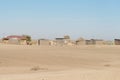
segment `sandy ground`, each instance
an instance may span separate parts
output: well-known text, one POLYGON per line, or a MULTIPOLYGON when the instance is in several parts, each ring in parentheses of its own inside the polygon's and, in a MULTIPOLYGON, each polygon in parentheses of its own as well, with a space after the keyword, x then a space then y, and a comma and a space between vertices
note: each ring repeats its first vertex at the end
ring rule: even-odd
POLYGON ((120 46, 90 46, 62 47, 51 47, 31 46, 27 46, 7 45, 0 45, 0 80, 120 80, 120 46))

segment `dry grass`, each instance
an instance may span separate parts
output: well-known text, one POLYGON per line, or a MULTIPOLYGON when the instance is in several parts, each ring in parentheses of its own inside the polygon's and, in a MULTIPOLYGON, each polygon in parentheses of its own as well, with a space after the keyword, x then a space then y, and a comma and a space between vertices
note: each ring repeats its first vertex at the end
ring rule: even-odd
POLYGON ((44 71, 49 69, 45 68, 42 68, 38 66, 35 66, 33 67, 29 70, 34 71, 43 71, 44 69, 44 71))

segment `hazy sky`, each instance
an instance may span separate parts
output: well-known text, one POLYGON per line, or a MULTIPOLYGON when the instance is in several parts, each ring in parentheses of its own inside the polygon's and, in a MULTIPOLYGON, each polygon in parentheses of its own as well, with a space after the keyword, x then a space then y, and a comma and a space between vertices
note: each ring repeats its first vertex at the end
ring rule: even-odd
POLYGON ((120 0, 0 0, 0 38, 7 35, 16 34, 22 35, 23 34, 28 34, 33 36, 33 38, 48 38, 61 37, 65 35, 65 34, 69 34, 73 39, 78 39, 76 38, 83 37, 88 39, 92 38, 109 39, 120 38, 120 0))

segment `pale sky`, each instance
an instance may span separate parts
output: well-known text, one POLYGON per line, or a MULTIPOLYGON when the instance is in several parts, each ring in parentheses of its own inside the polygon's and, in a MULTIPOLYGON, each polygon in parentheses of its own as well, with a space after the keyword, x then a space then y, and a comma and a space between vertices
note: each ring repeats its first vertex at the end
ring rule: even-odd
POLYGON ((120 0, 0 0, 0 38, 7 35, 14 35, 12 34, 19 35, 26 34, 30 35, 34 38, 47 38, 52 39, 56 37, 62 37, 67 34, 68 35, 69 35, 74 39, 76 39, 80 37, 83 37, 87 39, 94 38, 111 40, 115 38, 120 38, 120 0))

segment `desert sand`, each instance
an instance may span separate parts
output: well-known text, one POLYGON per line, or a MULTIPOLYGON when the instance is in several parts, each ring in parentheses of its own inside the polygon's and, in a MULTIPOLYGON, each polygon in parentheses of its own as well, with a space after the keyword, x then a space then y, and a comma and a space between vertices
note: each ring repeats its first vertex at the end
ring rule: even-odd
POLYGON ((43 46, 45 47, 38 46, 34 46, 16 45, 0 45, 0 80, 120 80, 120 46, 74 46, 68 47, 64 46, 58 47, 52 46, 54 47, 43 46))

